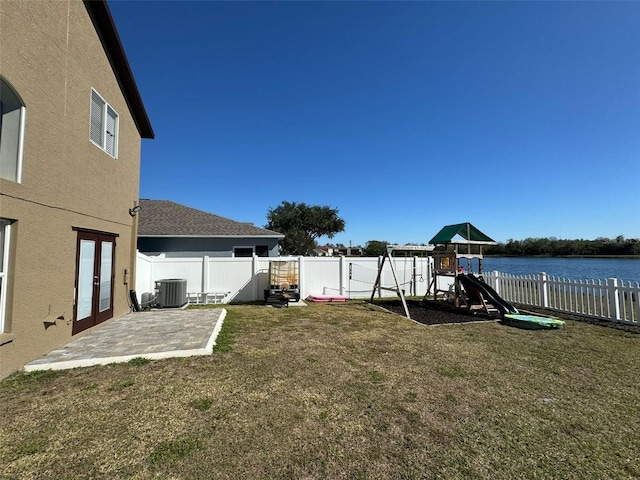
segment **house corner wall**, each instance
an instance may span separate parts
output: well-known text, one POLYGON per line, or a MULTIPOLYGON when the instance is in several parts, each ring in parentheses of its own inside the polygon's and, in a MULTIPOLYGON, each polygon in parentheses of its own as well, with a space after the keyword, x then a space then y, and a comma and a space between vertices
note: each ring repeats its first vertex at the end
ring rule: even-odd
POLYGON ((71 340, 74 312, 78 230, 91 230, 114 235, 116 244, 113 278, 113 319, 130 313, 128 287, 125 283, 125 270, 133 272, 135 265, 135 239, 130 209, 138 198, 141 138, 108 58, 84 4, 80 1, 60 2, 11 2, 0 2, 0 44, 2 48, 2 74, 16 89, 27 107, 21 184, 0 179, 0 217, 12 220, 10 269, 8 274, 7 331, 0 334, 0 378, 4 378, 24 365, 71 340), (118 158, 112 157, 89 140, 90 104, 92 87, 119 113, 118 158))

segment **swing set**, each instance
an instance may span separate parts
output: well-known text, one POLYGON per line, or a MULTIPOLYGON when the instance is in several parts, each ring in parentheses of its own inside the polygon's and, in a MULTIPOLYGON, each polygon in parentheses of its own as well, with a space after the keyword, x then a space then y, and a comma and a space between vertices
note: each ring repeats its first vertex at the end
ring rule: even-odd
MULTIPOLYGON (((467 259, 467 269, 470 273, 472 269, 472 260, 477 259, 479 275, 482 275, 483 246, 497 244, 493 240, 468 222, 444 226, 430 241, 428 246, 400 245, 388 245, 382 258, 370 300, 372 304, 376 291, 386 290, 395 292, 402 302, 407 319, 411 317, 395 266, 394 258, 398 258, 395 254, 399 252, 405 252, 405 257, 410 252, 425 252, 429 256, 433 257, 433 274, 428 288, 423 298, 423 302, 427 300, 428 295, 433 292, 433 300, 454 301, 457 307, 462 305, 461 299, 465 298, 463 289, 460 285, 462 277, 467 277, 464 267, 461 263, 462 259, 467 259), (382 270, 388 258, 395 285, 390 287, 381 285, 382 270)), ((413 277, 415 286, 415 270, 413 277)))
MULTIPOLYGON (((428 256, 434 250, 435 246, 400 245, 387 245, 380 264, 369 303, 373 303, 374 298, 376 291, 383 290, 396 292, 397 296, 401 299, 405 313, 407 318, 411 318, 405 297, 404 290, 401 286, 395 266, 394 258, 394 254, 400 252, 405 252, 405 267, 404 272, 406 281, 406 261, 408 253, 423 252, 428 256), (395 285, 393 286, 382 286, 381 281, 384 264, 388 258, 395 285)), ((415 284, 416 274, 414 265, 412 276, 415 294, 415 284)))

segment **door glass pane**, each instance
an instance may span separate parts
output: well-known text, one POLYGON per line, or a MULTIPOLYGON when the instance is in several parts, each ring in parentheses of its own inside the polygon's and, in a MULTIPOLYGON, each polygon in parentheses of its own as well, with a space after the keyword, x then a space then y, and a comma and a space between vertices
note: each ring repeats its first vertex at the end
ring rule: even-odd
POLYGON ((82 239, 80 243, 79 276, 78 274, 78 293, 77 320, 81 320, 90 316, 92 311, 93 293, 94 262, 95 254, 95 241, 82 239))
POLYGON ((101 251, 100 288, 100 300, 99 311, 102 312, 109 309, 111 305, 111 289, 112 269, 113 247, 112 242, 103 241, 101 251))

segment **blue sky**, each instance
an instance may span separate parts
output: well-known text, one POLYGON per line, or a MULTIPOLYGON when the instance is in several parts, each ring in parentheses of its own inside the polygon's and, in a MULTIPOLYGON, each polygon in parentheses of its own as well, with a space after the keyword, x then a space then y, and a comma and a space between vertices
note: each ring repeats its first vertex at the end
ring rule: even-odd
POLYGON ((285 200, 337 208, 347 227, 329 242, 358 245, 374 239, 397 243, 426 243, 444 225, 469 221, 497 241, 535 237, 580 238, 615 237, 640 238, 640 2, 285 2, 139 1, 111 0, 109 5, 157 138, 143 142, 140 197, 170 200, 233 219, 265 226, 267 211, 285 200))

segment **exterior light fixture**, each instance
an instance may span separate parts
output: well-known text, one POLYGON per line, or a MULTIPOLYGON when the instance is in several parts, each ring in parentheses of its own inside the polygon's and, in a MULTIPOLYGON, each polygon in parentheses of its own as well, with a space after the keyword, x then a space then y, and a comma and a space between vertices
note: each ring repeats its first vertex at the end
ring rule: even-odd
POLYGON ((142 207, 139 205, 129 209, 129 212, 130 216, 134 217, 137 213, 141 211, 142 207))

